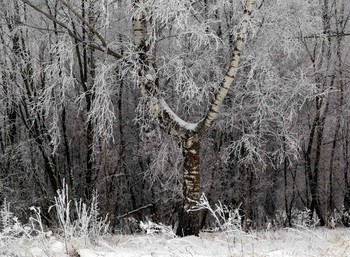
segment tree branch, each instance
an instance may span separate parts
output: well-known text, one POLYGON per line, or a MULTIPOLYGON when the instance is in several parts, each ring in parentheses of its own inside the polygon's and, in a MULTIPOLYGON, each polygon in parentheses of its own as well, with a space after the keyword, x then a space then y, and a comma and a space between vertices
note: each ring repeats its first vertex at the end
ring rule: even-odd
POLYGON ((245 40, 248 29, 248 27, 252 14, 255 3, 255 0, 246 0, 246 4, 244 12, 243 20, 238 31, 237 37, 233 47, 233 53, 228 71, 227 70, 226 74, 212 103, 207 114, 198 129, 200 134, 204 133, 206 131, 211 127, 213 123, 217 118, 224 99, 233 83, 237 72, 241 57, 241 55, 245 45, 245 40))
POLYGON ((67 7, 69 11, 70 11, 80 20, 87 26, 92 33, 98 37, 101 42, 103 47, 107 48, 107 43, 104 37, 85 19, 74 9, 74 7, 65 1, 63 0, 59 0, 62 4, 63 5, 67 7))
MULTIPOLYGON (((49 19, 56 23, 65 30, 66 30, 69 35, 74 39, 79 42, 83 42, 85 41, 81 38, 75 33, 65 24, 56 19, 55 17, 44 11, 30 1, 28 0, 19 0, 28 5, 38 12, 45 16, 49 19)), ((102 37, 102 39, 99 37, 102 43, 102 46, 89 42, 87 42, 87 45, 92 48, 99 51, 107 53, 109 55, 114 57, 118 59, 122 59, 123 56, 108 47, 106 42, 102 37)), ((93 30, 90 29, 91 25, 89 26, 87 25, 90 30, 96 35, 98 36, 99 34, 97 31, 92 28, 93 30)), ((74 10, 74 14, 77 15, 75 11, 74 10)), ((80 19, 78 16, 77 17, 80 19)))
POLYGON ((142 210, 145 209, 153 207, 153 204, 149 204, 144 206, 143 206, 134 210, 128 212, 124 214, 117 217, 117 219, 125 218, 125 217, 129 216, 129 215, 142 210))
POLYGON ((139 63, 138 72, 140 80, 140 86, 141 94, 146 101, 145 101, 148 106, 148 111, 151 118, 156 121, 162 130, 180 142, 187 138, 192 133, 196 131, 198 124, 190 123, 186 122, 173 112, 164 99, 158 95, 158 88, 156 71, 154 69, 154 60, 150 55, 150 44, 147 43, 147 24, 145 20, 143 11, 140 8, 140 4, 143 4, 143 1, 137 1, 135 0, 133 6, 133 33, 134 45, 139 51, 139 63))
POLYGON ((342 33, 334 32, 330 32, 330 34, 320 33, 322 34, 316 34, 304 36, 297 37, 295 38, 302 39, 314 39, 324 37, 330 38, 337 37, 345 37, 350 36, 350 32, 340 32, 342 33))

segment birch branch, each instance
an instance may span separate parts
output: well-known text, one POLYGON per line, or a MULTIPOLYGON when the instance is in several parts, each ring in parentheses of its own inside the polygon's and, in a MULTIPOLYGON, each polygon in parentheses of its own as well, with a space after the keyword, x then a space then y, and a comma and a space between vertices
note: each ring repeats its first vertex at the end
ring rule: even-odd
POLYGON ((146 100, 149 116, 150 114, 151 119, 156 121, 162 130, 174 138, 180 141, 180 142, 187 138, 189 134, 195 132, 198 124, 186 122, 173 112, 164 99, 158 96, 158 87, 157 83, 156 72, 152 70, 153 64, 153 59, 149 57, 150 52, 149 45, 147 45, 147 24, 144 18, 145 15, 139 6, 143 4, 143 0, 135 0, 133 4, 133 38, 135 47, 139 50, 139 65, 138 70, 140 81, 140 89, 142 97, 146 100))
POLYGON ((198 130, 200 134, 201 134, 208 130, 212 125, 217 118, 224 100, 235 79, 235 78, 241 58, 241 55, 245 45, 245 40, 253 10, 255 4, 255 0, 246 0, 246 4, 242 22, 238 31, 238 35, 234 44, 233 49, 233 54, 231 60, 230 65, 215 97, 207 113, 198 130))

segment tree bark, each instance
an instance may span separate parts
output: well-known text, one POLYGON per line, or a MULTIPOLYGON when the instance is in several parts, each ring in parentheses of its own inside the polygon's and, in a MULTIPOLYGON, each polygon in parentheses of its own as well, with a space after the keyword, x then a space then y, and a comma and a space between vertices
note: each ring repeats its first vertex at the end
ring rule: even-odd
MULTIPOLYGON (((287 217, 288 226, 290 227, 292 226, 292 222, 291 211, 292 206, 289 206, 288 187, 288 178, 287 174, 289 162, 287 157, 285 155, 283 164, 284 182, 284 201, 285 209, 287 217)), ((285 140, 283 140, 283 148, 285 151, 285 140)))
POLYGON ((336 149, 339 131, 340 129, 340 117, 337 117, 335 132, 332 144, 332 147, 330 155, 329 174, 329 179, 328 184, 329 182, 329 187, 328 196, 329 194, 328 201, 328 209, 329 215, 333 216, 334 213, 333 213, 335 206, 333 195, 334 193, 334 162, 336 149))
POLYGON ((345 162, 343 173, 344 179, 344 190, 343 203, 344 207, 343 212, 342 221, 345 226, 348 227, 350 226, 350 215, 349 217, 350 211, 350 193, 349 172, 349 168, 350 168, 348 155, 349 157, 349 123, 347 122, 345 126, 345 138, 343 144, 344 163, 345 162))
POLYGON ((200 223, 200 215, 198 215, 199 211, 195 211, 191 210, 194 206, 196 206, 200 199, 200 144, 198 134, 193 134, 184 142, 183 147, 184 164, 183 171, 183 194, 184 199, 180 217, 179 224, 176 234, 180 236, 196 235, 197 236, 199 235, 200 223))
MULTIPOLYGON (((322 209, 320 198, 319 181, 321 148, 324 126, 325 114, 321 114, 321 108, 324 101, 323 97, 317 96, 315 100, 316 104, 316 115, 313 122, 310 133, 308 146, 307 150, 305 154, 305 165, 306 171, 308 178, 308 182, 309 188, 311 195, 311 200, 309 208, 311 212, 310 215, 312 219, 314 210, 319 217, 321 226, 325 225, 325 221, 322 209), (312 147, 315 143, 315 151, 314 168, 312 169, 311 163, 311 159, 312 147)), ((325 107, 327 110, 327 102, 325 107)))

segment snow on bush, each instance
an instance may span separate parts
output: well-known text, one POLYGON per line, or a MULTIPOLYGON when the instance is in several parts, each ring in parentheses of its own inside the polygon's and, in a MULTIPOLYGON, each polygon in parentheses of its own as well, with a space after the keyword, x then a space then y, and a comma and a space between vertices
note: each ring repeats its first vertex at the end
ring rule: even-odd
POLYGON ((167 226, 162 224, 158 224, 151 221, 143 222, 141 220, 140 224, 140 228, 146 232, 146 234, 150 235, 157 234, 161 234, 166 235, 171 238, 175 238, 176 236, 171 227, 172 226, 167 226))
POLYGON ((0 238, 0 256, 18 256, 7 249, 7 246, 13 244, 17 241, 26 242, 40 242, 41 247, 33 250, 21 249, 25 252, 21 256, 73 256, 76 251, 75 244, 87 246, 97 239, 101 239, 107 234, 109 226, 109 222, 107 222, 107 217, 100 218, 97 197, 97 193, 93 197, 90 206, 88 206, 80 200, 69 200, 68 187, 66 184, 62 190, 57 190, 57 196, 54 198, 55 204, 49 208, 49 212, 54 212, 58 222, 58 233, 54 234, 43 225, 41 208, 33 206, 30 209, 32 216, 26 225, 23 225, 14 214, 10 211, 10 204, 4 199, 0 212, 1 227, 0 238))
POLYGON ((216 207, 211 207, 211 206, 205 194, 201 194, 200 201, 195 208, 192 210, 196 211, 204 209, 207 210, 211 214, 215 221, 215 224, 213 230, 215 231, 219 230, 220 231, 241 231, 242 229, 242 218, 239 213, 239 208, 233 209, 231 209, 219 201, 218 202, 215 206, 216 207))
POLYGON ((51 209, 60 221, 58 233, 53 233, 44 226, 41 219, 42 213, 40 207, 32 207, 31 210, 33 214, 27 225, 21 224, 10 209, 10 205, 5 199, 0 209, 0 218, 2 229, 0 233, 0 256, 17 257, 112 257, 123 256, 127 257, 152 256, 195 256, 199 257, 208 256, 285 256, 289 257, 304 256, 350 256, 347 252, 350 248, 349 237, 349 230, 344 228, 331 229, 315 227, 318 222, 317 218, 311 220, 309 210, 293 210, 293 223, 297 228, 280 229, 274 230, 242 232, 241 227, 241 222, 238 210, 229 208, 220 202, 211 206, 204 194, 197 205, 197 209, 207 209, 214 219, 213 231, 201 233, 199 237, 192 236, 183 238, 176 237, 170 227, 149 221, 140 223, 140 227, 147 233, 136 235, 108 235, 107 231, 108 225, 104 219, 99 218, 97 204, 97 196, 89 208, 80 201, 69 200, 67 185, 56 195, 55 202, 51 209))
POLYGON ((106 234, 110 225, 107 221, 107 216, 103 218, 99 218, 99 211, 97 198, 97 194, 94 194, 89 208, 85 203, 80 200, 79 201, 75 200, 73 201, 69 199, 68 187, 69 186, 65 185, 62 190, 57 190, 57 195, 54 199, 56 203, 48 209, 51 211, 54 207, 55 213, 59 222, 60 228, 63 233, 65 238, 69 239, 74 237, 83 238, 87 238, 91 236, 101 236, 106 234))

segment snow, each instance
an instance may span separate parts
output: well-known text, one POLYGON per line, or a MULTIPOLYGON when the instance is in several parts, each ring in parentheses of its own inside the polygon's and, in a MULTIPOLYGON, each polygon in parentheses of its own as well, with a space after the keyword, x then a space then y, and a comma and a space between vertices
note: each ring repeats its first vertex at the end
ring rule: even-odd
POLYGON ((285 257, 342 256, 350 256, 350 229, 342 228, 337 228, 333 230, 326 228, 320 228, 312 229, 300 228, 298 229, 281 229, 274 231, 266 231, 247 233, 239 231, 215 233, 201 233, 199 237, 192 236, 181 238, 173 238, 167 235, 148 235, 144 234, 136 235, 110 235, 103 238, 93 238, 89 240, 76 239, 69 241, 66 245, 64 238, 58 236, 47 238, 43 236, 34 237, 29 239, 24 237, 14 238, 4 241, 4 238, 0 238, 0 256, 43 257, 66 257, 70 256, 91 257, 208 257, 212 256, 216 257, 243 256, 285 257))
POLYGON ((44 255, 44 251, 40 248, 38 247, 34 247, 32 248, 28 251, 32 254, 30 255, 37 256, 42 256, 44 255))
POLYGON ((51 252, 58 253, 62 253, 62 250, 63 252, 65 248, 64 243, 57 241, 55 242, 52 244, 51 244, 50 248, 51 252))
POLYGON ((160 99, 160 103, 162 107, 172 118, 179 126, 186 129, 186 130, 195 131, 198 125, 198 123, 191 123, 187 122, 182 119, 176 114, 174 113, 165 101, 164 99, 160 99))

